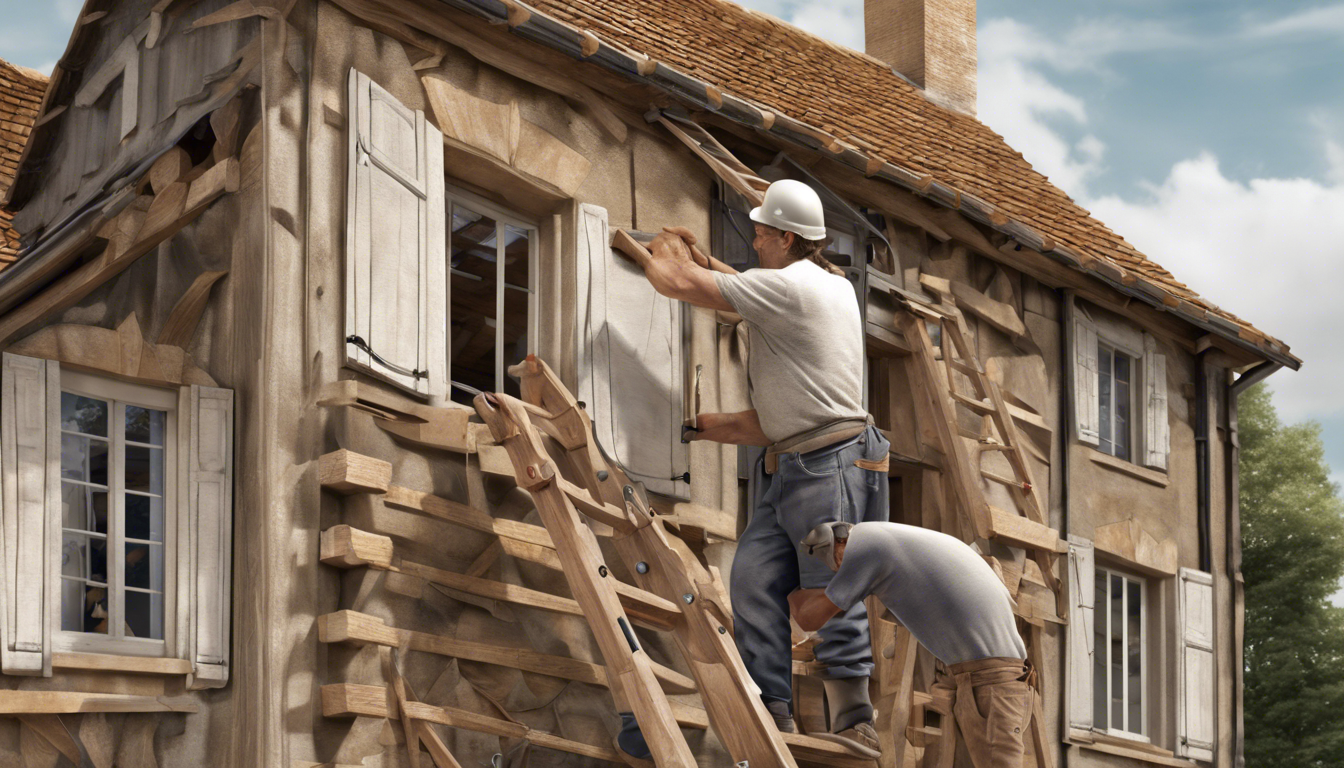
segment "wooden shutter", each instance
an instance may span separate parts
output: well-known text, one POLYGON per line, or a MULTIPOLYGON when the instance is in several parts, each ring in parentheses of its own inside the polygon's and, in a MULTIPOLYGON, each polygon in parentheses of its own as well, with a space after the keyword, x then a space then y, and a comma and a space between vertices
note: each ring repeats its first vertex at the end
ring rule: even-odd
POLYGON ((672 479, 688 470, 688 450, 680 441, 680 427, 683 417, 684 377, 681 304, 657 293, 637 266, 612 251, 606 209, 584 203, 579 210, 577 258, 578 371, 579 399, 586 403, 603 449, 630 474, 632 480, 643 482, 650 491, 685 498, 690 494, 686 483, 672 479))
POLYGON ((1144 462, 1146 466, 1161 469, 1167 469, 1170 437, 1165 356, 1158 353, 1156 339, 1150 334, 1144 333, 1145 346, 1143 364, 1146 398, 1144 404, 1144 462))
POLYGON ((1179 572, 1178 595, 1178 623, 1181 633, 1178 682, 1180 689, 1177 702, 1177 717, 1178 755, 1212 762, 1215 739, 1216 698, 1213 617, 1213 580, 1210 573, 1183 567, 1179 572))
POLYGON ((1074 370, 1074 385, 1076 437, 1082 443, 1096 446, 1100 445, 1099 428, 1099 377, 1097 328, 1083 311, 1075 307, 1074 316, 1074 346, 1073 350, 1074 370))
POLYGON ((228 678, 230 627, 234 391, 197 385, 182 389, 179 435, 187 478, 184 508, 180 517, 189 551, 180 554, 179 605, 186 604, 188 640, 184 657, 194 664, 189 686, 194 689, 223 687, 228 678))
POLYGON ((361 72, 351 69, 349 79, 350 98, 346 270, 346 361, 416 393, 430 394, 429 370, 439 368, 430 364, 428 310, 431 293, 430 253, 442 255, 444 238, 444 184, 441 133, 417 110, 408 109, 361 72), (350 341, 353 336, 363 340, 373 354, 350 341))
POLYGON ((51 676, 51 607, 59 576, 60 520, 60 371, 58 362, 4 353, 0 378, 0 465, 3 469, 3 568, 0 573, 3 615, 0 619, 0 666, 5 674, 51 676))
POLYGON ((1069 535, 1068 579, 1069 601, 1067 656, 1067 707, 1069 728, 1087 731, 1093 729, 1094 711, 1093 671, 1094 655, 1095 550, 1092 541, 1069 535))

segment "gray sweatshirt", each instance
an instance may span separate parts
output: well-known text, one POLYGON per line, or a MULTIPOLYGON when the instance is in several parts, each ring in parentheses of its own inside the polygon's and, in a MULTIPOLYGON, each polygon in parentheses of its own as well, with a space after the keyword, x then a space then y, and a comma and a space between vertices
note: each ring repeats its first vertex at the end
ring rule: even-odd
POLYGON ((903 626, 939 660, 948 665, 991 657, 1026 658, 1025 645, 1018 632, 1009 593, 988 563, 966 544, 949 535, 918 527, 886 522, 867 522, 856 525, 850 532, 841 567, 825 591, 829 599, 843 611, 874 593, 903 626))

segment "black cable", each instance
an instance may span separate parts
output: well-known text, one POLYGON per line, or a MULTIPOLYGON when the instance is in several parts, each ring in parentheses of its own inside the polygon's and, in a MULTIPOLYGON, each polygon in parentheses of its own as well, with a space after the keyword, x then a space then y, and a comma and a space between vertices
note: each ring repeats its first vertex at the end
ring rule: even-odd
POLYGON ((365 352, 379 364, 395 373, 416 379, 427 378, 428 374, 427 370, 408 369, 402 366, 387 361, 375 352, 362 337, 355 335, 347 336, 346 343, 353 344, 358 348, 365 352))

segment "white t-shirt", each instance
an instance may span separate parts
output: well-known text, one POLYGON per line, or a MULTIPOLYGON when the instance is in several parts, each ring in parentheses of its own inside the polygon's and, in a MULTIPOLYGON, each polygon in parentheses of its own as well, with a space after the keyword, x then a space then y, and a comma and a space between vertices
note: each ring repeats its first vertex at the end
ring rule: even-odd
POLYGON ((826 589, 827 597, 844 611, 873 593, 933 656, 948 665, 987 658, 1026 658, 1025 644, 1018 632, 1010 594, 988 563, 961 540, 937 531, 889 522, 864 522, 851 528, 841 567, 826 589))
POLYGON ((799 260, 781 269, 756 268, 736 275, 715 272, 714 276, 722 296, 749 325, 748 371, 751 401, 757 412, 765 435, 774 443, 843 419, 866 418, 862 403, 865 344, 863 325, 854 289, 845 278, 830 273, 809 260, 799 260))

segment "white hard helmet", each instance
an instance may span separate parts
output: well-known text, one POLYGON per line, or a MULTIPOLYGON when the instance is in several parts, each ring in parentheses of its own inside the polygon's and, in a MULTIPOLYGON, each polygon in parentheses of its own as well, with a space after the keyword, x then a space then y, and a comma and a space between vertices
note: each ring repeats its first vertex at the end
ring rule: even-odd
POLYGON ((822 203, 817 193, 808 185, 792 179, 782 179, 772 183, 767 189, 761 206, 753 209, 748 216, 752 221, 796 234, 807 240, 816 241, 826 238, 825 218, 822 203))

